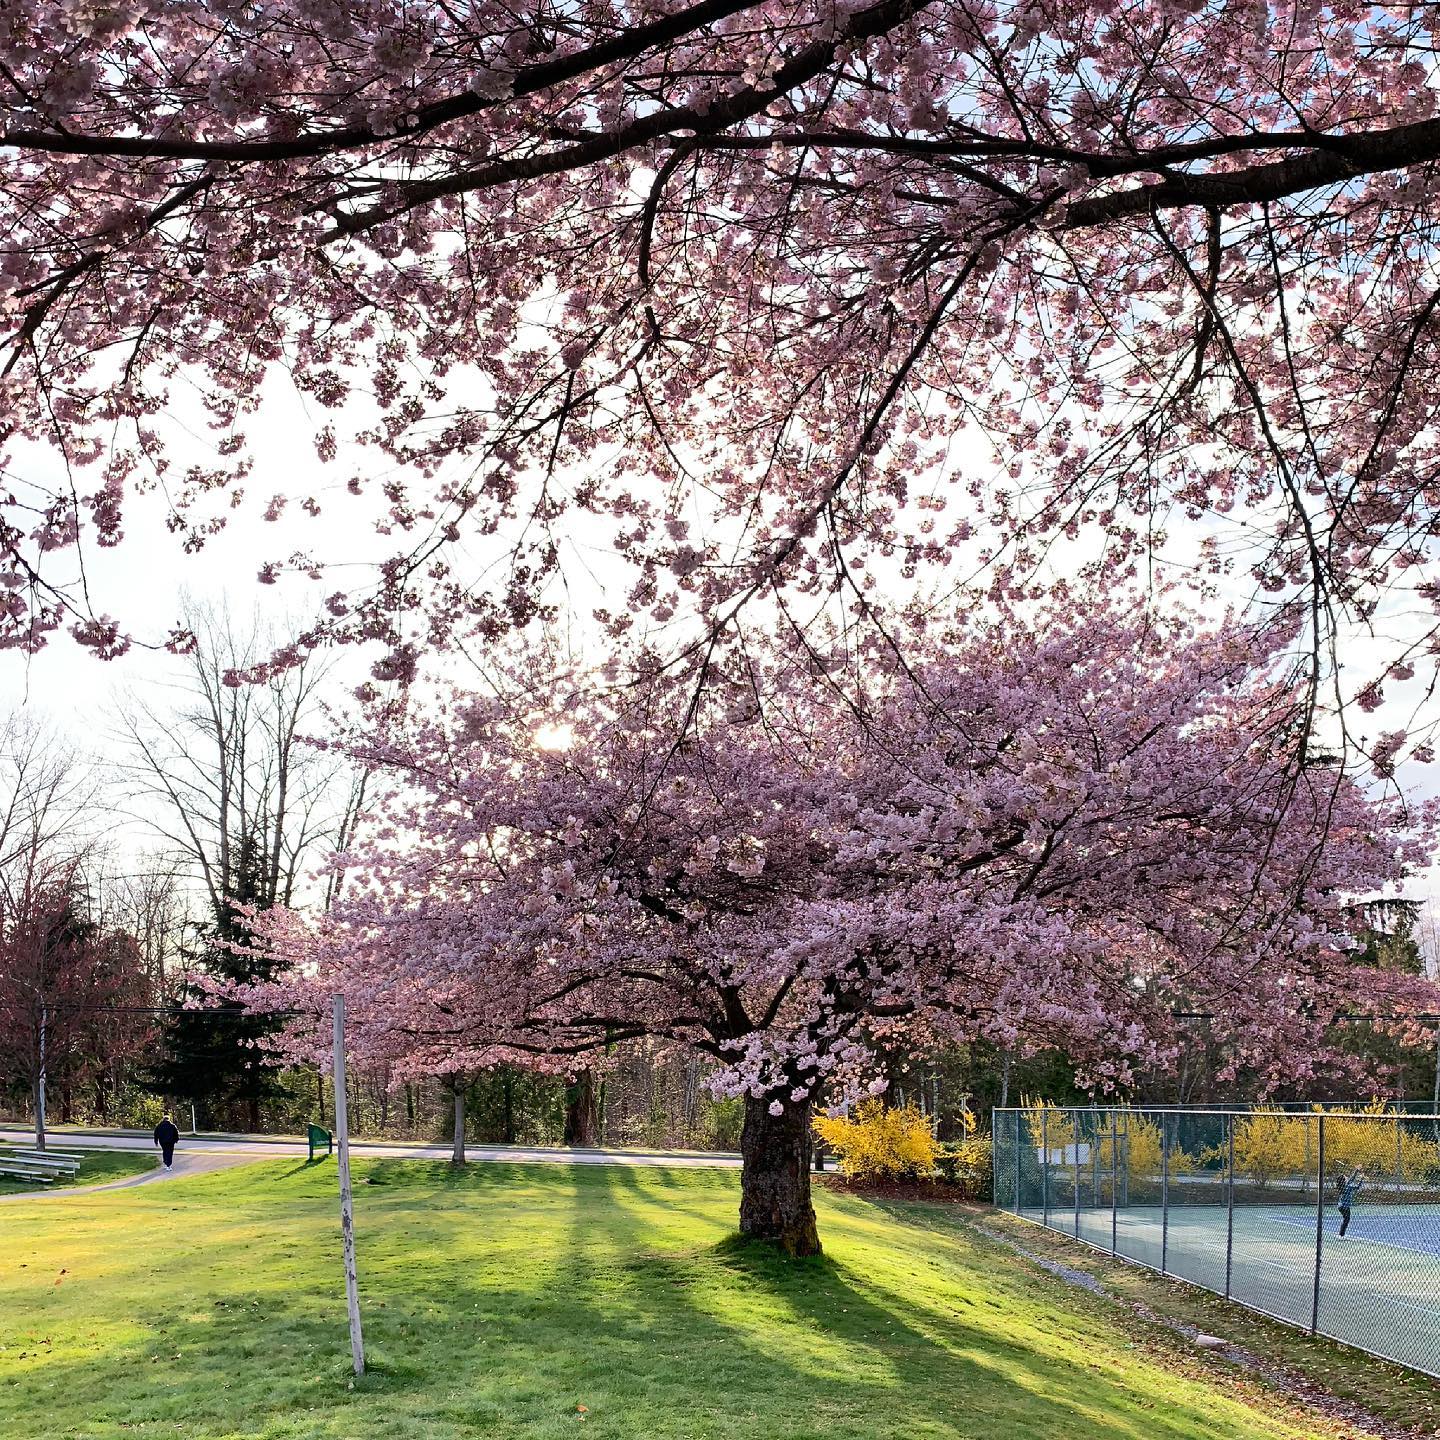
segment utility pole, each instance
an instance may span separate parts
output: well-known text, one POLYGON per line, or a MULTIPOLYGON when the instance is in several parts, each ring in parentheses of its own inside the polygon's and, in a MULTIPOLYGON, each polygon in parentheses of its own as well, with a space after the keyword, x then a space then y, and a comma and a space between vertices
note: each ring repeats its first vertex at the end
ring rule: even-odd
POLYGON ((333 998, 333 1066, 338 1164, 341 1208, 342 1240, 346 1294, 353 1367, 356 1376, 363 1375, 365 1366, 354 1247, 352 1192, 349 1159, 348 1110, 345 1071, 344 1032, 344 998, 337 993, 333 998))

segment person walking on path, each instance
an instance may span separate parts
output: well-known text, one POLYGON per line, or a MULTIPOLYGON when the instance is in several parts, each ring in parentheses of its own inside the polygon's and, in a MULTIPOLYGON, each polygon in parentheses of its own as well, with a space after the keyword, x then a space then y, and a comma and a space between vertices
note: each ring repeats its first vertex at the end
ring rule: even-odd
POLYGON ((1352 1207, 1366 1178, 1362 1169, 1358 1168, 1348 1176, 1342 1175, 1339 1180, 1339 1192, 1337 1207, 1341 1217, 1341 1222, 1338 1234, 1342 1237, 1346 1234, 1351 1218, 1352 1207))
POLYGON ((161 1150, 164 1166, 167 1170, 172 1168, 175 1147, 180 1137, 180 1133, 167 1113, 153 1132, 155 1145, 161 1150))

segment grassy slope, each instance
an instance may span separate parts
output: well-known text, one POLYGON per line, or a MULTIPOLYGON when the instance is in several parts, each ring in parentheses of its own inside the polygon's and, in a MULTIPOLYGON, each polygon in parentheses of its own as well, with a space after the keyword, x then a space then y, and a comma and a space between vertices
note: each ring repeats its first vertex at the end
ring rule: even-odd
POLYGON ((47 1192, 63 1188, 105 1183, 130 1177, 152 1169, 158 1162, 158 1155, 144 1152, 87 1152, 77 1175, 54 1179, 49 1185, 42 1187, 30 1182, 0 1176, 0 1194, 47 1192))
POLYGON ((371 1374, 349 1388, 335 1218, 334 1165, 277 1161, 137 1190, 0 1207, 0 1434, 10 1439, 175 1435, 280 1440, 587 1436, 623 1440, 858 1440, 889 1436, 1057 1440, 1308 1437, 1332 1433, 1235 1382, 1207 1380, 1199 1365, 1142 1342, 1104 1303, 1023 1269, 1006 1252, 948 1225, 938 1231, 901 1222, 859 1199, 821 1197, 825 1259, 796 1265, 729 1242, 736 1198, 733 1174, 592 1167, 473 1166, 457 1178, 441 1163, 367 1161, 357 1167, 357 1229, 371 1374))

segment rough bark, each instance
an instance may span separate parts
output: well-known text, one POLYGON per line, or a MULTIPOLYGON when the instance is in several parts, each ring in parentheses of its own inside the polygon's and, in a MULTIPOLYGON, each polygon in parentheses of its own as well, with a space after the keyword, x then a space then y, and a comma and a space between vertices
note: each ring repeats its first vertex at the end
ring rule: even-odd
POLYGON ((791 1256, 818 1255, 821 1249, 811 1196, 809 1172, 811 1108, 809 1102, 784 1102, 780 1115, 770 1114, 771 1097, 747 1097, 741 1143, 742 1163, 741 1233, 748 1238, 773 1242, 791 1256))
POLYGON ((454 1088, 454 1131, 452 1155, 452 1163, 462 1165, 466 1163, 465 1140, 466 1089, 463 1085, 457 1084, 454 1088))
POLYGON ((571 1084, 567 1087, 563 1144, 591 1148, 598 1144, 599 1128, 598 1092, 593 1071, 587 1068, 579 1072, 571 1084))

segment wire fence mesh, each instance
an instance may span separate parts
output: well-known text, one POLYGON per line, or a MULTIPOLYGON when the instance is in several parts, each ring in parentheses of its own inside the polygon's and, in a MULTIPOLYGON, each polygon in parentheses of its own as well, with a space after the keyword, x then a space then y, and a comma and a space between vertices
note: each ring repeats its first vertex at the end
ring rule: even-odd
POLYGON ((1324 1108, 1276 1110, 1188 1110, 1170 1107, 1046 1107, 995 1110, 993 1122, 994 1193, 996 1206, 1114 1254, 1219 1293, 1249 1308, 1440 1377, 1440 1116, 1324 1108))

